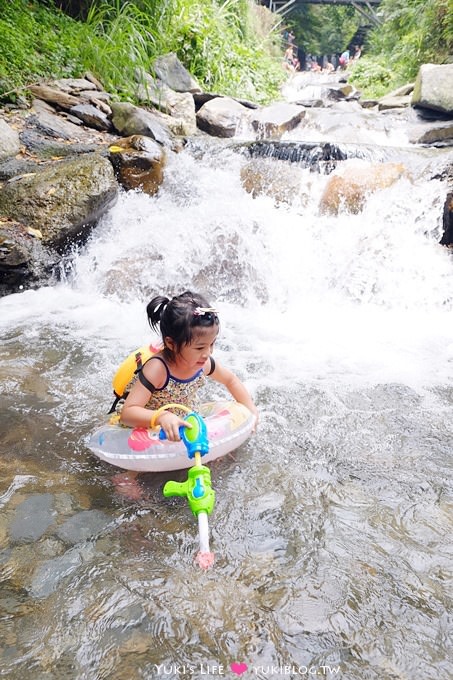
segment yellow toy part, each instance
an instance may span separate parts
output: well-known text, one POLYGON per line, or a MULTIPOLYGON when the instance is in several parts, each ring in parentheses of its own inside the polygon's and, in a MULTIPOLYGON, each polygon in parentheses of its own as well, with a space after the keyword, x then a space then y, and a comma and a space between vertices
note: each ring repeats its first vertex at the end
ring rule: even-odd
POLYGON ((158 352, 160 348, 158 348, 152 345, 145 345, 132 352, 122 363, 114 375, 112 383, 115 396, 120 399, 125 395, 126 389, 133 378, 135 373, 140 369, 149 358, 158 352))

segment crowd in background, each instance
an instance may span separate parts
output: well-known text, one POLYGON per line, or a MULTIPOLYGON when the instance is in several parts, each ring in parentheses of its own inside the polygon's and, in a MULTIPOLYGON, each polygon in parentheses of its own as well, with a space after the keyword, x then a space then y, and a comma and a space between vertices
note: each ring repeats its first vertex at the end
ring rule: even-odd
POLYGON ((283 64, 284 69, 289 72, 304 71, 310 71, 327 73, 339 70, 346 70, 350 64, 356 61, 360 58, 362 52, 362 48, 359 44, 345 50, 340 54, 323 55, 321 57, 306 53, 301 47, 295 44, 295 34, 291 31, 285 30, 282 36, 283 44, 285 48, 283 64))

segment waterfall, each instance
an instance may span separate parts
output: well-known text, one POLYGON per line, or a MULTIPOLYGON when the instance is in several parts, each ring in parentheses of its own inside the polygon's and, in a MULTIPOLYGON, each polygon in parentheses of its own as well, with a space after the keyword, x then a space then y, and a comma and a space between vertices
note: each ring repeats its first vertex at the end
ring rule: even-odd
MULTIPOLYGON (((5 405, 1 413, 4 487, 2 555, 7 591, 9 649, 3 672, 52 671, 64 677, 176 677, 200 674, 200 668, 248 669, 259 678, 291 666, 294 678, 332 666, 343 678, 412 677, 418 673, 432 680, 452 674, 447 631, 450 601, 445 586, 451 566, 451 417, 453 374, 452 306, 453 270, 451 250, 439 245, 445 185, 441 180, 427 180, 418 154, 408 174, 390 187, 369 195, 360 214, 320 215, 319 202, 330 175, 286 159, 265 158, 270 183, 291 181, 291 196, 278 201, 264 190, 253 197, 243 186, 244 169, 251 156, 226 143, 200 143, 168 157, 164 183, 156 197, 125 192, 62 271, 60 282, 0 299, 0 382, 5 405), (256 435, 230 457, 225 457, 211 470, 218 501, 209 523, 217 563, 210 573, 192 567, 197 528, 186 506, 162 498, 163 473, 141 480, 142 500, 120 497, 112 483, 115 470, 97 460, 86 448, 83 438, 103 420, 111 402, 111 379, 122 358, 151 338, 144 307, 154 294, 176 294, 188 288, 202 292, 219 311, 221 327, 214 358, 236 372, 252 392, 262 417, 256 435), (34 535, 23 535, 35 508, 34 535)), ((351 177, 365 160, 357 155, 339 161, 351 177)), ((217 398, 217 385, 207 395, 217 398)))

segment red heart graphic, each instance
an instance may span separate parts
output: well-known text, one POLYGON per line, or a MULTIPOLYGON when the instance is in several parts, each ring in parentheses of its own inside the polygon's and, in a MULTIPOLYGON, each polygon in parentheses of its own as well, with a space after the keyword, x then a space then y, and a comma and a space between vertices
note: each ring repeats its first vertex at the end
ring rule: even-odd
POLYGON ((248 668, 247 664, 243 662, 239 663, 238 662, 234 662, 230 664, 230 668, 233 672, 234 673, 239 676, 243 674, 248 668))

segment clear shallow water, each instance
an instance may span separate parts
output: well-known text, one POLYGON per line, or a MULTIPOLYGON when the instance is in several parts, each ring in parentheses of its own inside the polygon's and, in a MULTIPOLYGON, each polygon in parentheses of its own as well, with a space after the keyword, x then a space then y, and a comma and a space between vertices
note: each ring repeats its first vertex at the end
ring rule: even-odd
POLYGON ((319 217, 318 203, 327 178, 297 169, 300 189, 292 202, 277 206, 270 197, 251 198, 241 187, 240 172, 247 159, 218 146, 209 154, 185 152, 170 158, 164 186, 158 198, 125 194, 99 227, 62 283, 0 300, 0 379, 4 405, 1 415, 0 562, 2 613, 0 617, 0 676, 11 678, 128 678, 229 677, 298 678, 312 675, 348 679, 449 678, 453 671, 448 645, 451 634, 453 333, 452 318, 453 265, 450 252, 438 245, 444 187, 439 181, 423 182, 420 173, 370 197, 361 216, 319 217), (177 293, 188 287, 204 291, 221 312, 222 330, 215 356, 235 370, 248 385, 262 413, 258 432, 244 447, 211 467, 218 502, 209 520, 216 560, 213 570, 202 573, 192 562, 197 549, 197 524, 182 499, 164 500, 160 491, 167 478, 183 479, 185 473, 142 475, 140 500, 121 496, 112 480, 117 471, 92 457, 83 438, 96 427, 110 405, 110 379, 121 358, 149 338, 144 305, 154 293, 177 293))

